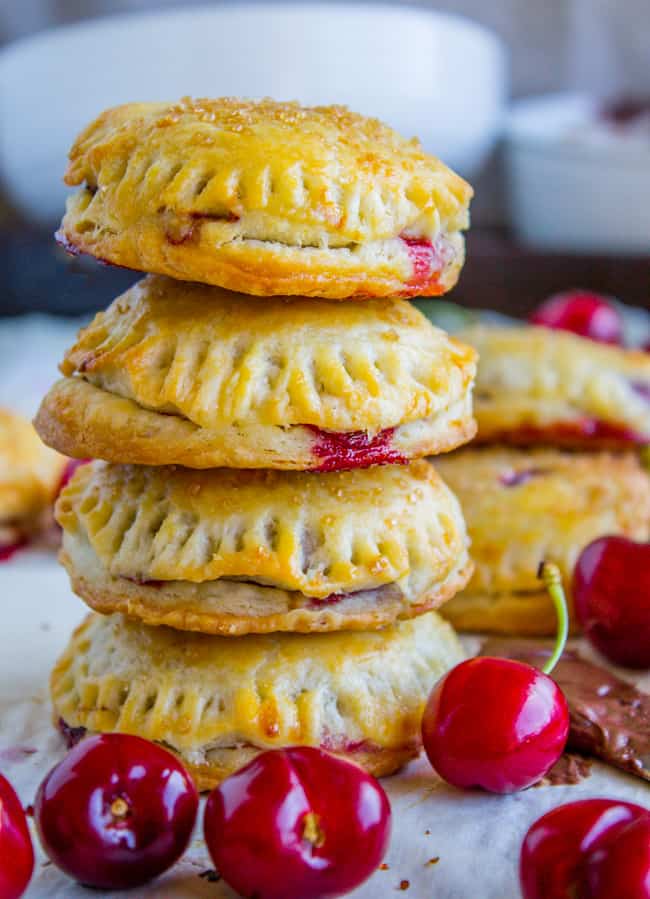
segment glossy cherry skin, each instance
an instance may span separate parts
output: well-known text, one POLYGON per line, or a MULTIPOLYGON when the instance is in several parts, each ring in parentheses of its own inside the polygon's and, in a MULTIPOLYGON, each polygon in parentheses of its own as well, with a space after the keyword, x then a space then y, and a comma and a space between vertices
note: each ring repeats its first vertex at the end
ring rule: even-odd
POLYGON ((430 762, 439 775, 452 785, 462 788, 480 787, 494 793, 507 793, 523 789, 539 781, 559 758, 565 747, 569 729, 569 713, 564 695, 552 679, 531 666, 512 660, 480 656, 460 663, 439 681, 429 697, 423 717, 422 732, 424 747, 430 762))
POLYGON ((0 899, 18 899, 26 890, 32 875, 34 863, 33 847, 25 814, 19 799, 12 787, 5 777, 0 774, 0 899))
POLYGON ((211 856, 222 877, 240 896, 261 899, 322 899, 344 895, 366 880, 380 864, 389 843, 391 811, 387 796, 378 782, 356 765, 316 748, 296 747, 265 752, 224 782, 210 794, 205 810, 204 835, 211 856))
POLYGON ((539 306, 530 318, 531 323, 554 329, 566 330, 596 341, 611 344, 621 344, 623 335, 622 319, 618 311, 606 298, 592 292, 577 290, 572 290, 552 296, 539 306))
MULTIPOLYGON (((640 806, 622 801, 603 799, 588 799, 559 806, 538 819, 531 827, 524 838, 520 855, 520 883, 524 899, 599 899, 607 894, 589 893, 591 889, 608 882, 611 869, 604 865, 604 854, 615 846, 633 822, 648 821, 650 814, 640 806)), ((625 893, 629 871, 630 883, 638 882, 637 866, 631 857, 624 858, 626 841, 622 838, 621 845, 616 848, 612 861, 623 865, 617 872, 619 889, 608 894, 608 898, 647 899, 647 894, 625 893)), ((647 861, 647 852, 641 857, 647 861)))
POLYGON ((650 668, 650 543, 638 543, 619 535, 596 539, 584 549, 577 560, 573 576, 573 593, 576 616, 586 636, 601 653, 614 663, 633 668, 650 668))
POLYGON ((138 737, 122 734, 103 734, 84 739, 46 776, 37 793, 34 816, 41 842, 50 859, 67 874, 87 886, 109 889, 127 888, 141 885, 165 871, 182 855, 190 839, 198 808, 198 794, 191 779, 179 761, 163 748, 138 737))
POLYGON ((615 896, 623 896, 627 899, 650 899, 650 814, 622 828, 613 839, 610 845, 594 851, 588 857, 585 868, 584 882, 579 890, 580 899, 610 899, 615 896))

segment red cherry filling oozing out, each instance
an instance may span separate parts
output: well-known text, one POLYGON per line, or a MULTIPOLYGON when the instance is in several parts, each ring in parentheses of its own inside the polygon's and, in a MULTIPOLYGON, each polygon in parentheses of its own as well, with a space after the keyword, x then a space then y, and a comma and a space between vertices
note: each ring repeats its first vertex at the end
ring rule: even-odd
POLYGON ((198 794, 191 779, 179 761, 163 748, 138 737, 122 734, 103 734, 82 739, 45 778, 39 789, 35 804, 34 817, 42 845, 49 858, 63 871, 83 884, 101 889, 121 889, 141 885, 162 873, 178 859, 187 847, 197 814, 198 794))
POLYGON ((25 538, 23 538, 10 544, 0 545, 0 563, 10 561, 16 553, 27 545, 29 541, 25 538))
POLYGON ((387 848, 390 832, 390 806, 385 793, 377 781, 356 765, 314 748, 297 747, 265 752, 220 785, 209 797, 205 811, 204 834, 212 859, 225 881, 241 896, 254 896, 258 899, 325 899, 344 895, 366 880, 379 865, 387 848))
POLYGON ((622 536, 607 536, 595 540, 582 551, 574 568, 573 581, 573 592, 576 615, 585 635, 601 653, 614 663, 635 668, 650 668, 650 543, 638 543, 622 536))
POLYGON ((33 848, 25 813, 21 803, 13 788, 6 778, 0 774, 0 899, 20 899, 30 882, 34 864, 33 848))
POLYGON ((622 899, 646 899, 650 894, 650 813, 640 806, 622 801, 603 799, 588 799, 567 804, 551 810, 534 823, 524 838, 520 856, 520 882, 524 899, 622 899))
POLYGON ((314 470, 325 472, 367 467, 379 464, 404 464, 409 460, 391 446, 395 428, 384 429, 371 438, 365 431, 345 432, 326 431, 314 426, 308 426, 309 430, 316 436, 312 449, 321 462, 314 470))
POLYGON ((491 792, 506 793, 523 789, 539 781, 556 762, 564 750, 569 730, 568 706, 562 692, 551 678, 531 666, 511 660, 486 656, 468 660, 459 664, 440 680, 432 692, 426 705, 422 725, 423 745, 432 766, 443 779, 460 788, 480 787, 491 792))
POLYGON ((400 238, 406 246, 412 265, 412 274, 408 284, 410 293, 430 293, 434 295, 445 291, 439 284, 440 277, 446 267, 452 260, 454 256, 454 251, 452 247, 442 234, 434 241, 424 238, 414 238, 402 234, 400 238))
POLYGON ((566 330, 595 341, 611 344, 621 344, 623 336, 623 325, 621 315, 613 304, 607 298, 592 292, 580 290, 571 290, 552 296, 540 305, 530 318, 531 323, 553 329, 566 330))
POLYGON ((513 429, 507 432, 508 440, 521 445, 540 443, 551 441, 556 444, 573 446, 582 442, 595 444, 612 445, 628 444, 632 446, 642 446, 650 444, 650 436, 616 425, 594 418, 585 417, 575 422, 559 422, 547 427, 524 426, 513 429))

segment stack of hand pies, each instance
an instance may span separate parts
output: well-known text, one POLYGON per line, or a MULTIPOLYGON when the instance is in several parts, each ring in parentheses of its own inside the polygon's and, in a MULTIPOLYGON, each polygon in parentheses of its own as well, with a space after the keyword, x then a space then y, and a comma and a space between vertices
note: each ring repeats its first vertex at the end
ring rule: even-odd
POLYGON ((109 729, 134 733, 162 743, 182 757, 202 787, 209 787, 266 748, 298 744, 320 746, 357 761, 374 774, 389 774, 418 752, 420 714, 430 687, 463 654, 451 627, 432 611, 464 587, 473 571, 459 502, 424 456, 449 451, 473 438, 472 396, 476 351, 435 328, 406 299, 452 288, 461 267, 471 188, 442 164, 380 123, 341 109, 224 99, 161 104, 133 104, 106 111, 80 135, 72 150, 66 181, 80 188, 70 201, 58 238, 69 250, 151 273, 96 317, 65 356, 61 379, 43 401, 36 425, 46 443, 73 457, 100 460, 80 467, 58 501, 57 517, 64 531, 62 558, 75 590, 94 611, 78 629, 51 677, 55 717, 70 739, 109 729))
POLYGON ((502 327, 477 326, 461 334, 481 355, 474 400, 479 432, 474 445, 440 461, 438 469, 460 499, 466 517, 476 569, 467 589, 445 608, 445 614, 459 629, 542 635, 554 634, 557 626, 553 606, 535 573, 544 558, 559 565, 569 597, 574 566, 583 548, 600 536, 619 535, 642 541, 650 539, 650 480, 639 460, 638 450, 650 444, 650 354, 598 343, 568 332, 530 326, 502 327))

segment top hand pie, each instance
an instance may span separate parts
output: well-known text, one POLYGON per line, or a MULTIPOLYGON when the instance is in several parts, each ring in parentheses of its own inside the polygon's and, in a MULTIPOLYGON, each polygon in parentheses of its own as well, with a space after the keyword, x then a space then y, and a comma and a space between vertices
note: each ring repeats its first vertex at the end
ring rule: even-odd
POLYGON ((464 259, 463 229, 467 227, 471 188, 438 160, 424 152, 417 140, 407 140, 383 124, 338 107, 303 108, 296 104, 232 99, 194 100, 186 98, 178 103, 133 103, 107 110, 78 137, 71 151, 65 182, 81 188, 71 198, 57 238, 70 250, 89 253, 111 263, 191 281, 207 283, 255 295, 298 295, 342 299, 346 297, 440 295, 454 286, 464 259))

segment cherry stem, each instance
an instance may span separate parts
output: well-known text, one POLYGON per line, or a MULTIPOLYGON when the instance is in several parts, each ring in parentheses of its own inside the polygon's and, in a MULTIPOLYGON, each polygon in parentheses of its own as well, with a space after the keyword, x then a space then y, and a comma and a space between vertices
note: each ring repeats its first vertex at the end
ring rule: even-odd
POLYGON ((547 676, 551 673, 562 655, 567 641, 568 633, 568 614, 566 598, 559 569, 557 565, 543 560, 538 571, 538 576, 543 582, 553 602, 557 618, 557 632, 554 650, 550 658, 542 670, 547 676))
POLYGON ((316 848, 321 848, 325 841, 325 835, 321 825, 320 818, 313 812, 309 812, 304 816, 303 823, 303 838, 310 843, 316 848))

